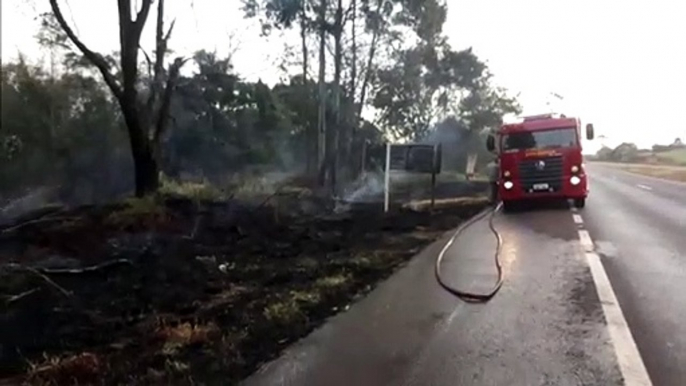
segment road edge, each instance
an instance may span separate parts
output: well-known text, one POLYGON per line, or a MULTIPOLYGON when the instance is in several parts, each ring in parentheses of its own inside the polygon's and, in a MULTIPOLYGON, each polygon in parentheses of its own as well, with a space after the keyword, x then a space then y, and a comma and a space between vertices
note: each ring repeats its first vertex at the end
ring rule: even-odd
POLYGON ((583 218, 574 207, 573 214, 574 221, 578 228, 577 230, 581 246, 592 275, 597 294, 601 304, 617 360, 624 380, 624 384, 628 386, 653 386, 650 378, 632 334, 602 263, 600 256, 595 251, 595 245, 588 231, 584 229, 583 218))

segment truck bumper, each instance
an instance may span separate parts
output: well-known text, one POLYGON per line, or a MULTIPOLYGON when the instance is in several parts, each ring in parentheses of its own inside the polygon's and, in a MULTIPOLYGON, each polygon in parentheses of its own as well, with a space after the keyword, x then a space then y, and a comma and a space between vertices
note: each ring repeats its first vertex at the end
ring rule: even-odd
POLYGON ((511 189, 505 189, 503 181, 499 181, 498 186, 498 195, 502 201, 518 201, 544 199, 577 199, 586 198, 589 192, 588 185, 587 176, 581 176, 581 182, 577 185, 573 185, 570 181, 570 176, 563 177, 561 188, 558 191, 552 192, 545 191, 541 192, 526 192, 518 181, 513 180, 513 185, 511 189))

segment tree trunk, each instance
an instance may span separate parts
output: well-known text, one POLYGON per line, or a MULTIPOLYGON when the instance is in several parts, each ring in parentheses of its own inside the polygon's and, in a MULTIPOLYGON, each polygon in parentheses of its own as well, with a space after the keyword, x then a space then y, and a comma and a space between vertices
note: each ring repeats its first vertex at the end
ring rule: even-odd
MULTIPOLYGON (((311 97, 308 83, 309 61, 309 52, 307 44, 307 37, 306 12, 304 4, 300 16, 300 30, 302 57, 302 74, 303 92, 306 94, 309 101, 311 97)), ((305 141, 306 155, 306 173, 310 175, 314 174, 317 156, 317 128, 311 125, 306 128, 307 132, 305 141)))
POLYGON ((89 49, 76 35, 66 21, 56 0, 50 0, 50 6, 59 24, 71 41, 100 72, 105 82, 119 103, 126 123, 130 141, 135 170, 136 197, 142 196, 156 191, 159 185, 158 166, 154 159, 147 126, 138 107, 138 93, 136 86, 138 79, 138 53, 141 35, 150 11, 152 0, 143 0, 134 20, 132 20, 131 0, 117 0, 118 11, 122 77, 120 82, 112 73, 109 65, 105 60, 103 56, 89 49))
POLYGON ((141 123, 140 118, 135 105, 127 104, 128 105, 121 104, 122 112, 127 126, 130 142, 131 150, 135 171, 135 196, 141 197, 154 192, 159 188, 159 173, 158 164, 155 159, 151 142, 144 127, 141 123))
MULTIPOLYGON (((356 118, 359 121, 361 118, 362 111, 365 103, 366 95, 368 86, 371 81, 373 70, 373 65, 379 38, 380 32, 380 27, 377 25, 373 32, 372 41, 370 46, 367 60, 367 64, 360 94, 360 100, 358 106, 356 118)), ((381 10, 383 4, 383 0, 378 0, 377 5, 376 13, 379 14, 381 10)))
POLYGON ((123 94, 119 101, 127 127, 131 146, 131 151, 135 169, 135 196, 140 197, 156 192, 159 186, 159 170, 153 152, 149 135, 149 127, 144 124, 145 119, 138 106, 138 92, 136 86, 138 78, 138 45, 139 39, 135 39, 131 34, 122 34, 122 49, 121 56, 123 87, 123 94))
POLYGON ((329 169, 330 187, 332 193, 336 191, 338 169, 340 162, 340 152, 339 154, 342 121, 341 106, 341 83, 342 61, 342 42, 341 42, 343 30, 343 4, 342 0, 338 0, 333 31, 334 35, 334 72, 333 93, 334 115, 333 113, 334 123, 332 129, 332 136, 330 148, 326 153, 330 153, 328 169, 329 169))
POLYGON ((357 36, 356 32, 357 10, 357 0, 352 0, 351 8, 352 10, 351 41, 352 49, 351 76, 350 83, 350 91, 351 101, 354 101, 356 96, 357 78, 357 36))
MULTIPOLYGON (((352 0, 351 9, 352 7, 352 24, 351 31, 352 57, 349 99, 348 97, 349 103, 346 109, 346 116, 348 117, 347 134, 345 140, 345 144, 343 157, 344 163, 350 167, 352 159, 351 160, 352 149, 359 121, 357 118, 354 104, 356 99, 357 79, 357 36, 356 32, 357 10, 357 0, 352 0)), ((348 171, 352 173, 352 169, 348 171)))
POLYGON ((327 0, 320 0, 319 15, 318 19, 320 40, 319 55, 319 102, 317 144, 317 167, 319 171, 318 182, 321 187, 326 183, 326 173, 325 164, 326 152, 326 104, 327 100, 326 83, 326 18, 327 0))

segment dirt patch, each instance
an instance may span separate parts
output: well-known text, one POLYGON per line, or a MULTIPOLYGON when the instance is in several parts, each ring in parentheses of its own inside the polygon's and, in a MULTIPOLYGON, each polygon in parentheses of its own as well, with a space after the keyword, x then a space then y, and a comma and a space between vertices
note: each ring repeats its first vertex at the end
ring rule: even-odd
POLYGON ((433 212, 403 209, 384 215, 378 206, 356 207, 344 213, 316 217, 277 212, 268 206, 248 206, 236 201, 215 203, 176 199, 154 200, 135 200, 116 205, 50 212, 36 219, 0 231, 0 367, 9 384, 25 383, 36 384, 235 384, 289 345, 341 310, 403 264, 423 246, 485 207, 485 200, 466 200, 438 206, 433 212))

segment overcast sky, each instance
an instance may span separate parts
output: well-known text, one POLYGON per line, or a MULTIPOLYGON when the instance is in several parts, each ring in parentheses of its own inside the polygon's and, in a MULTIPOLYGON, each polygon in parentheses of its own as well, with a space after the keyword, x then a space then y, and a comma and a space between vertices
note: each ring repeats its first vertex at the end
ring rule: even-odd
MULTIPOLYGON (((674 0, 470 0, 449 0, 449 12, 445 30, 454 48, 474 47, 475 52, 488 62, 499 84, 520 95, 526 114, 546 112, 551 92, 564 96, 564 101, 555 101, 555 109, 570 115, 579 115, 584 122, 594 122, 597 134, 606 134, 609 146, 629 140, 647 148, 655 143, 668 143, 678 136, 686 139, 686 122, 683 117, 686 106, 686 1, 674 0)), ((279 74, 275 67, 283 53, 286 39, 277 36, 267 40, 259 37, 259 29, 254 21, 245 20, 239 10, 240 0, 205 0, 183 1, 168 1, 168 16, 178 18, 171 46, 176 52, 187 53, 203 48, 224 53, 235 51, 235 67, 244 77, 272 82, 278 80, 279 74)), ((61 0, 63 11, 88 46, 103 53, 117 49, 116 0, 61 0)), ((34 40, 38 24, 34 16, 48 9, 48 0, 2 0, 2 61, 15 57, 19 49, 32 59, 42 56, 34 40)), ((151 22, 143 39, 153 43, 151 22)))

